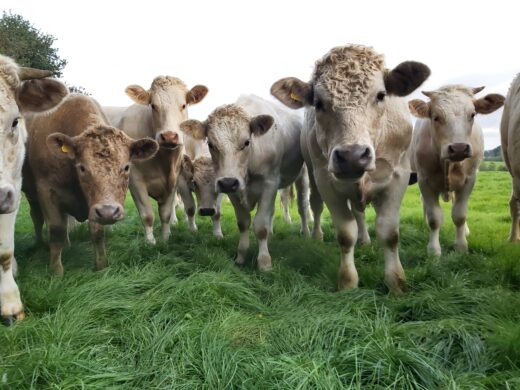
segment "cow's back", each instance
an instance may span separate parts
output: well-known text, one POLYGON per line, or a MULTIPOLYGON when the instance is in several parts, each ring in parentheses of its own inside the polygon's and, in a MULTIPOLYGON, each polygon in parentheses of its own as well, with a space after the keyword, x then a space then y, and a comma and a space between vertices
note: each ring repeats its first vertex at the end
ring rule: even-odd
POLYGON ((520 74, 518 74, 512 83, 507 96, 502 116, 500 129, 501 133, 501 141, 503 157, 507 167, 511 174, 516 177, 520 177, 520 74))

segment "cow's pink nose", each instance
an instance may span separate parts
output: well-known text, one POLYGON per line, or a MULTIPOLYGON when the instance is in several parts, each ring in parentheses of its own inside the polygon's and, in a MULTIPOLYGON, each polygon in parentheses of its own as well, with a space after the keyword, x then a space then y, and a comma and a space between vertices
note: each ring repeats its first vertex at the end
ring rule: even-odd
POLYGON ((158 140, 161 146, 171 147, 176 146, 179 144, 179 135, 177 132, 169 131, 164 131, 159 134, 159 138, 158 140))
POLYGON ((124 211, 121 205, 116 203, 106 203, 102 204, 98 204, 94 205, 94 218, 95 222, 102 224, 112 224, 118 221, 124 217, 124 211))

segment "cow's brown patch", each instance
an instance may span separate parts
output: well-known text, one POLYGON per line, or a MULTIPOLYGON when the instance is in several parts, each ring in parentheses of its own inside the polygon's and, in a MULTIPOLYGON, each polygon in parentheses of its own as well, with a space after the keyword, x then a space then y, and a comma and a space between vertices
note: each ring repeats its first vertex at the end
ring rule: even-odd
POLYGON ((354 240, 346 234, 338 233, 337 236, 337 241, 341 247, 342 251, 345 252, 351 250, 351 249, 354 244, 354 240))
POLYGON ((268 230, 265 228, 260 228, 256 233, 257 239, 259 240, 263 240, 267 239, 268 235, 268 230))
POLYGON ((7 272, 11 267, 12 262, 12 258, 13 254, 11 252, 8 252, 0 254, 0 264, 3 270, 3 272, 7 272))

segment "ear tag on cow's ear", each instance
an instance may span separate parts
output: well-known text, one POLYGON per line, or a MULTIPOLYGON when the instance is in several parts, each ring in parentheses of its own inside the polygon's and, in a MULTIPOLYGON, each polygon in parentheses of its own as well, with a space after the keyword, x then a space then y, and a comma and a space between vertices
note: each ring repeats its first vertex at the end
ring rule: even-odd
POLYGON ((69 147, 67 145, 63 144, 61 147, 61 151, 64 153, 69 153, 70 151, 69 147))
POLYGON ((301 101, 301 99, 296 93, 292 92, 291 93, 290 95, 291 99, 292 99, 296 101, 301 101))

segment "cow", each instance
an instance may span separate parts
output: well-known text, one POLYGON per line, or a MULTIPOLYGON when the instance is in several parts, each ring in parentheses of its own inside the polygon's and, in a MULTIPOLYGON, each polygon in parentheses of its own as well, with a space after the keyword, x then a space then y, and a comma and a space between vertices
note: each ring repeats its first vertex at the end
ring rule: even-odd
POLYGON ((358 230, 366 230, 364 226, 358 229, 358 223, 364 224, 363 210, 370 201, 376 212, 376 234, 384 250, 385 264, 385 281, 391 292, 398 294, 402 292, 405 282, 405 276, 398 253, 399 233, 399 209, 410 177, 410 164, 407 151, 411 140, 412 127, 410 115, 403 97, 415 90, 430 74, 429 68, 422 63, 406 61, 391 70, 385 68, 384 57, 371 48, 360 45, 347 45, 333 48, 316 62, 310 81, 305 82, 293 77, 278 80, 271 86, 271 93, 284 104, 293 109, 306 108, 301 139, 301 148, 308 167, 311 187, 311 206, 316 221, 321 213, 324 200, 331 214, 341 252, 339 289, 348 289, 358 287, 358 275, 354 262, 354 246, 358 237, 358 230))
POLYGON ((422 93, 429 98, 429 103, 419 99, 410 100, 409 105, 411 113, 418 118, 415 125, 411 146, 412 171, 416 172, 426 218, 431 231, 427 248, 428 252, 436 256, 441 256, 441 248, 439 240, 439 234, 443 218, 443 212, 439 204, 439 194, 446 201, 453 197, 453 204, 451 212, 452 220, 456 228, 455 250, 466 252, 468 248, 467 238, 469 231, 466 221, 468 202, 475 183, 478 169, 483 158, 484 142, 482 129, 475 121, 476 114, 487 114, 495 111, 503 105, 504 97, 497 94, 489 94, 479 100, 474 96, 485 87, 471 88, 461 85, 448 85, 434 91, 423 91, 422 93))
POLYGON ((170 224, 176 192, 177 182, 180 172, 183 153, 183 135, 179 129, 180 123, 188 119, 188 106, 198 103, 207 95, 208 88, 202 85, 196 85, 192 89, 188 89, 183 81, 178 78, 169 76, 158 76, 153 81, 149 90, 137 85, 131 85, 126 88, 125 92, 136 104, 122 110, 117 108, 105 107, 104 109, 113 125, 121 129, 128 135, 135 138, 150 137, 156 140, 160 147, 158 152, 154 158, 141 162, 134 162, 130 176, 130 191, 143 223, 147 242, 153 245, 156 241, 153 232, 154 214, 149 196, 157 201, 161 223, 161 238, 167 241, 171 233, 170 224))
POLYGON ((100 270, 107 266, 105 248, 104 225, 112 224, 124 218, 123 204, 128 187, 131 161, 143 161, 152 157, 158 150, 157 141, 147 138, 134 140, 120 130, 110 126, 99 104, 90 97, 72 93, 53 111, 47 114, 31 115, 27 122, 28 133, 27 158, 24 167, 24 177, 22 189, 26 194, 29 203, 37 237, 41 235, 43 224, 47 226, 49 238, 51 270, 57 275, 63 275, 61 255, 67 236, 68 215, 81 222, 88 219, 90 231, 96 254, 95 269, 100 270))
POLYGON ((514 242, 520 242, 520 145, 520 115, 520 74, 518 74, 512 83, 508 92, 503 111, 500 128, 502 153, 505 164, 512 177, 512 195, 509 203, 511 218, 511 228, 509 236, 509 241, 514 242))
POLYGON ((22 116, 30 112, 40 112, 49 110, 58 105, 68 93, 67 88, 60 82, 45 77, 52 76, 52 72, 18 66, 14 60, 0 54, 0 147, 2 151, 0 158, 0 309, 1 317, 9 323, 14 319, 20 320, 24 318, 24 312, 18 287, 14 278, 16 272, 17 264, 14 255, 14 233, 16 216, 20 205, 22 178, 22 169, 25 153, 25 144, 27 137, 27 133, 24 120, 22 116))
MULTIPOLYGON (((234 209, 240 234, 237 254, 235 258, 235 264, 243 264, 249 247, 249 235, 248 231, 251 220, 251 211, 257 206, 253 224, 259 247, 257 262, 258 269, 262 271, 272 270, 272 262, 268 247, 268 236, 271 230, 275 201, 278 189, 284 188, 295 181, 302 169, 303 161, 299 144, 301 121, 298 117, 273 103, 253 95, 243 95, 233 104, 224 105, 215 109, 204 122, 189 120, 181 124, 181 130, 195 139, 207 139, 209 149, 216 173, 215 192, 228 194, 234 209)), ((301 214, 302 227, 307 227, 305 212, 301 214)))
MULTIPOLYGON (((313 222, 313 218, 310 210, 309 197, 309 180, 306 165, 304 164, 301 172, 294 184, 287 187, 279 191, 280 195, 280 202, 282 210, 282 216, 286 223, 291 224, 292 220, 290 213, 290 207, 294 197, 294 187, 296 187, 296 196, 298 199, 298 205, 301 205, 305 210, 307 216, 307 220, 313 222)), ((309 235, 308 229, 302 229, 301 233, 305 235, 309 235)))

